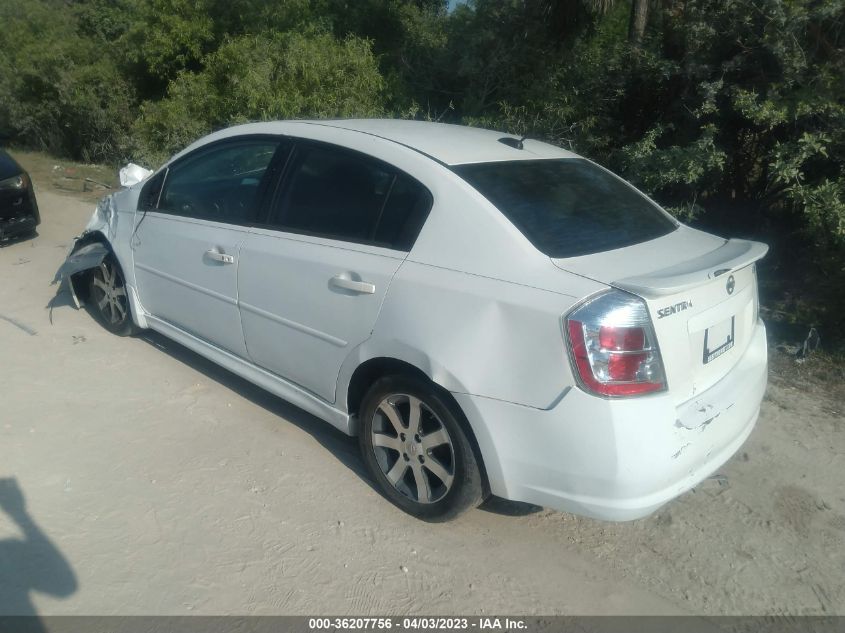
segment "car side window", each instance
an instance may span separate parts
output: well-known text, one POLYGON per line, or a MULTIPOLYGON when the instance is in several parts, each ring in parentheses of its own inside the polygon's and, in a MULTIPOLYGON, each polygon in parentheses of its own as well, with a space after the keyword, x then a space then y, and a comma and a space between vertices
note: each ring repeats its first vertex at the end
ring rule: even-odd
POLYGON ((170 167, 158 205, 159 211, 181 216, 229 223, 242 224, 255 222, 258 214, 258 193, 264 175, 279 144, 276 140, 259 139, 228 143, 200 152, 197 156, 185 158, 170 167))
POLYGON ((378 223, 373 234, 375 243, 387 245, 391 248, 404 251, 410 251, 428 215, 432 205, 432 198, 428 190, 415 180, 404 174, 398 174, 392 187, 378 223))
POLYGON ((420 216, 424 220, 430 206, 427 191, 414 180, 382 162, 354 152, 323 145, 300 144, 295 151, 282 192, 272 216, 272 224, 283 230, 360 243, 366 243, 408 251, 421 227, 420 216), (423 214, 416 208, 426 207, 423 214))

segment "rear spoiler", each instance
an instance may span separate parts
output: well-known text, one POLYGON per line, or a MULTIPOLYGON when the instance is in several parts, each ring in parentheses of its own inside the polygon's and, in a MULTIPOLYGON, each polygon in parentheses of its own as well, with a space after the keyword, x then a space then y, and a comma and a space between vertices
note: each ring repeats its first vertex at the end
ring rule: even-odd
POLYGON ((737 239, 730 239, 722 246, 702 256, 647 274, 620 279, 611 285, 648 298, 664 296, 684 291, 699 285, 706 281, 743 268, 764 257, 768 251, 768 245, 759 242, 737 239))

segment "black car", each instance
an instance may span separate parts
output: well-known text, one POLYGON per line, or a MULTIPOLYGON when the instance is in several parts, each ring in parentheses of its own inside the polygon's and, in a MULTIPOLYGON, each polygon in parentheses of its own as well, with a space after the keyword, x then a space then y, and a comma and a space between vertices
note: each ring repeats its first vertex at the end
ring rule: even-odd
POLYGON ((0 241, 23 235, 33 234, 40 221, 40 216, 32 184, 28 174, 8 153, 0 148, 0 241))

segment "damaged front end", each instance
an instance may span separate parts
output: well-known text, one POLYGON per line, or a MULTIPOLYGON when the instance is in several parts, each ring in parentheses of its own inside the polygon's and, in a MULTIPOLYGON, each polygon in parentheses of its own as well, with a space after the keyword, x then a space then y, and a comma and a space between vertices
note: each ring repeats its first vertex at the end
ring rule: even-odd
POLYGON ((114 205, 114 193, 100 201, 81 235, 75 239, 66 259, 55 274, 52 284, 60 283, 67 288, 77 309, 83 306, 87 295, 85 279, 89 271, 99 266, 112 251, 109 245, 117 234, 118 215, 114 205))
POLYGON ((113 265, 121 274, 125 285, 128 307, 135 325, 143 330, 146 326, 143 309, 140 304, 135 288, 132 247, 139 196, 151 172, 130 163, 120 171, 121 190, 111 193, 100 200, 82 232, 75 240, 68 252, 66 259, 54 275, 53 284, 60 284, 57 295, 66 293, 72 298, 72 303, 78 310, 88 301, 93 271, 99 267, 113 265))
POLYGON ((77 241, 73 249, 55 275, 53 283, 61 283, 66 286, 71 296, 74 306, 78 309, 84 305, 85 291, 83 278, 87 272, 99 266, 110 252, 107 246, 99 241, 92 241, 76 248, 87 235, 83 234, 77 241))

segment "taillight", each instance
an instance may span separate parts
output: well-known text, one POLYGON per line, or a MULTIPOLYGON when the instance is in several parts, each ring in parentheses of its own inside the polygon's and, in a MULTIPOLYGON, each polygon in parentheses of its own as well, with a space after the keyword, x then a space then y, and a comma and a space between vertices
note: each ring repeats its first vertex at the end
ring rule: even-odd
POLYGON ((580 306, 566 317, 566 331, 571 354, 581 385, 588 391, 601 395, 615 397, 639 395, 664 390, 666 386, 665 376, 656 339, 646 305, 641 299, 622 291, 612 290, 593 299, 580 306))

